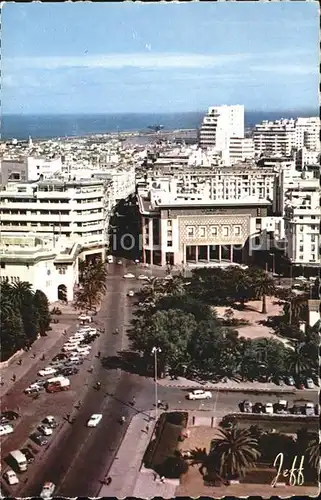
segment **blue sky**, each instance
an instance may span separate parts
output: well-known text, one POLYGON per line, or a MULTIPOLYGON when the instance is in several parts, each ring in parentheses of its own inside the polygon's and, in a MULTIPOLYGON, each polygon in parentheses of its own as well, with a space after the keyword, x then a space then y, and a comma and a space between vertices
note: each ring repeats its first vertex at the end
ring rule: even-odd
POLYGON ((319 59, 318 50, 318 4, 309 2, 287 2, 265 3, 251 2, 156 4, 118 3, 55 3, 5 4, 2 11, 2 113, 54 113, 177 112, 204 110, 210 106, 224 104, 244 104, 247 110, 293 110, 318 108, 319 59))

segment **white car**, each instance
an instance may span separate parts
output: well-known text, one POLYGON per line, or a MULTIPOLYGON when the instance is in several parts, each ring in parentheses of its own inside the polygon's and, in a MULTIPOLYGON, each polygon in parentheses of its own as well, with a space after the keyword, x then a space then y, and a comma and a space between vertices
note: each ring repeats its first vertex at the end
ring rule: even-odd
POLYGON ((49 436, 53 434, 53 429, 50 427, 44 424, 42 424, 38 426, 37 430, 39 431, 46 436, 49 436))
POLYGON ((46 367, 46 368, 39 371, 38 374, 40 376, 54 375, 57 371, 56 369, 51 366, 46 367))
POLYGON ((4 473, 4 477, 8 483, 10 485, 14 485, 19 483, 19 480, 15 472, 11 469, 9 469, 4 473))
POLYGON ((265 403, 264 407, 265 409, 265 413, 267 414, 271 414, 269 415, 273 414, 273 404, 270 402, 266 403, 265 403))
POLYGON ((130 297, 133 297, 135 293, 134 292, 133 290, 129 290, 127 295, 130 297))
POLYGON ((52 497, 56 487, 54 483, 50 482, 46 482, 43 487, 40 494, 40 497, 44 499, 50 498, 52 497))
POLYGON ((308 279, 303 276, 299 276, 295 278, 295 280, 300 281, 308 281, 306 280, 308 279))
POLYGON ((143 275, 139 275, 138 278, 140 280, 149 280, 149 276, 143 275))
POLYGON ((90 418, 87 423, 87 427, 96 427, 100 422, 102 418, 102 414, 93 414, 90 418))
POLYGON ((0 428, 0 436, 6 435, 12 433, 13 433, 14 430, 12 426, 8 424, 4 425, 1 425, 0 428))
POLYGON ((210 391, 198 390, 193 390, 192 392, 188 393, 187 398, 190 400, 195 400, 210 399, 212 398, 212 394, 210 391))
POLYGON ((122 260, 117 260, 117 264, 120 265, 124 264, 123 263, 122 260))
POLYGON ((174 277, 170 274, 166 275, 164 279, 167 280, 172 280, 173 278, 174 277))
POLYGON ((135 278, 135 275, 131 273, 126 273, 123 277, 128 279, 132 279, 135 278))

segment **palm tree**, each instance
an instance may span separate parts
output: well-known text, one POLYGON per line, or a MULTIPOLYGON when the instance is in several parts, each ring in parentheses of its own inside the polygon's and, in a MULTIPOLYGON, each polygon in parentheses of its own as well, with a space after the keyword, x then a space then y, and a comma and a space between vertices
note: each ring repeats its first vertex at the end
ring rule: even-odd
POLYGON ((294 296, 290 301, 284 304, 284 314, 288 319, 290 324, 303 320, 303 321, 307 319, 308 308, 307 307, 307 300, 299 296, 294 296))
POLYGON ((261 274, 257 276, 256 276, 254 280, 253 287, 257 298, 262 298, 262 309, 261 313, 263 314, 267 314, 266 297, 269 296, 273 295, 275 291, 274 281, 265 274, 261 274))
POLYGON ((246 429, 239 429, 235 424, 230 428, 226 429, 220 428, 219 431, 221 435, 220 438, 214 439, 211 444, 211 450, 210 454, 219 458, 220 467, 219 468, 220 475, 228 479, 237 478, 244 475, 249 468, 253 468, 260 455, 260 451, 258 449, 258 443, 257 439, 253 437, 250 430, 246 429))
POLYGON ((11 287, 11 299, 14 306, 19 308, 24 304, 29 301, 31 302, 33 294, 32 288, 31 284, 25 281, 19 281, 14 283, 11 287))
POLYGON ((293 349, 289 350, 287 356, 286 361, 288 369, 291 373, 294 373, 296 377, 298 377, 309 368, 310 363, 303 350, 305 344, 300 342, 296 342, 293 349))
POLYGON ((219 470, 219 465, 212 454, 207 452, 205 448, 196 448, 189 451, 188 461, 191 466, 200 465, 199 470, 200 474, 206 479, 212 483, 222 483, 226 485, 229 483, 220 475, 219 470))
POLYGON ((175 276, 170 279, 164 280, 163 285, 165 292, 170 295, 180 296, 185 294, 186 288, 184 287, 188 286, 188 285, 185 279, 180 276, 175 276))
POLYGON ((320 470, 320 440, 318 434, 316 437, 310 440, 306 449, 307 454, 308 458, 308 461, 312 468, 316 470, 319 476, 320 470))

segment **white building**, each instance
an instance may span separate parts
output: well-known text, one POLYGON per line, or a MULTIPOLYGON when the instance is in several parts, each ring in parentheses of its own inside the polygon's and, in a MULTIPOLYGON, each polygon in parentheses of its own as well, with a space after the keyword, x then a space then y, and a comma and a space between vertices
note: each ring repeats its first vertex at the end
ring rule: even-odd
POLYGON ((231 137, 229 141, 228 156, 225 160, 227 165, 233 165, 238 162, 253 159, 255 155, 254 142, 252 138, 247 138, 231 137))
POLYGON ((75 287, 78 282, 78 257, 81 250, 79 245, 72 243, 68 246, 64 246, 62 240, 55 242, 52 237, 40 237, 36 234, 23 235, 20 233, 12 233, 8 235, 1 234, 0 245, 0 259, 1 263, 0 276, 1 281, 8 279, 10 283, 21 281, 30 282, 34 291, 38 289, 44 292, 50 302, 54 302, 63 297, 69 301, 73 301, 75 287))
POLYGON ((279 155, 283 155, 287 156, 292 154, 292 150, 296 147, 296 143, 295 120, 282 119, 282 120, 269 121, 265 120, 260 124, 255 125, 253 133, 255 152, 258 155, 264 154, 279 155))
POLYGON ((27 156, 22 158, 6 157, 1 160, 1 176, 0 183, 4 185, 10 182, 19 182, 36 181, 41 178, 45 179, 61 173, 62 167, 62 162, 60 157, 47 159, 47 158, 27 156))
POLYGON ((203 148, 213 147, 219 150, 228 150, 229 146, 229 141, 231 137, 244 138, 244 105, 236 105, 232 106, 222 105, 224 106, 210 107, 207 114, 204 118, 199 133, 199 145, 203 148))
POLYGON ((35 232, 40 235, 54 235, 66 242, 77 243, 90 254, 98 253, 104 256, 104 251, 108 241, 108 218, 106 212, 108 193, 105 180, 82 179, 77 181, 50 180, 33 183, 21 183, 4 185, 0 191, 0 229, 2 235, 13 232, 18 232, 22 235, 27 235, 31 232, 35 232))
POLYGON ((298 117, 295 122, 296 147, 300 148, 304 147, 311 151, 320 151, 320 117, 298 117))
POLYGON ((304 266, 320 267, 320 237, 319 233, 320 225, 320 192, 319 179, 311 177, 307 178, 308 173, 302 172, 302 176, 298 179, 293 179, 286 192, 284 204, 285 233, 286 243, 286 254, 292 264, 304 266))
POLYGON ((240 200, 211 200, 190 195, 180 196, 177 191, 177 180, 168 181, 167 187, 165 181, 159 186, 148 189, 138 189, 138 196, 139 207, 142 220, 142 239, 141 243, 144 262, 163 266, 169 263, 176 266, 195 265, 218 265, 222 263, 227 265, 233 262, 244 264, 253 251, 267 249, 267 233, 275 229, 276 221, 268 215, 268 209, 271 204, 267 199, 244 198, 240 200))
POLYGON ((305 147, 302 147, 295 152, 295 165, 297 170, 302 170, 309 165, 319 165, 320 163, 320 151, 314 150, 310 150, 305 147))

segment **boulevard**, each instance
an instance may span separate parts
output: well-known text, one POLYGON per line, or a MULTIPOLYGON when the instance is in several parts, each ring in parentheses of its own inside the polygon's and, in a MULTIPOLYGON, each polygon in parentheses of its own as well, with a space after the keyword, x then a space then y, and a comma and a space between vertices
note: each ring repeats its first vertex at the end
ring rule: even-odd
MULTIPOLYGON (((32 429, 45 416, 51 414, 58 418, 61 425, 54 433, 45 449, 41 448, 34 463, 30 465, 17 487, 12 488, 13 494, 25 497, 39 495, 45 481, 52 481, 57 487, 55 495, 67 497, 86 496, 96 496, 101 488, 101 482, 108 473, 132 417, 138 412, 146 413, 155 408, 155 387, 153 379, 117 369, 108 369, 104 367, 104 357, 115 356, 121 351, 128 348, 126 330, 129 324, 134 299, 127 297, 128 290, 140 288, 141 284, 138 280, 127 280, 122 277, 128 270, 133 271, 133 267, 125 263, 121 265, 113 264, 108 266, 107 291, 100 311, 95 318, 96 324, 105 328, 105 334, 101 335, 94 345, 91 359, 85 362, 76 376, 71 379, 72 385, 70 391, 54 394, 43 395, 37 400, 28 400, 22 392, 24 387, 36 378, 36 372, 40 367, 35 367, 19 381, 11 392, 4 397, 4 404, 10 409, 13 404, 22 408, 20 422, 16 425, 14 434, 2 439, 2 457, 4 458, 10 451, 23 447, 32 429), (103 418, 97 428, 90 429, 85 426, 92 413, 103 413, 103 418), (72 425, 66 420, 66 413, 76 419, 72 425), (98 380, 101 384, 101 390, 97 390, 94 386, 98 380), (89 375, 88 368, 91 364, 94 368, 93 373, 89 375), (125 425, 120 423, 121 415, 126 417, 125 425), (134 395, 135 407, 130 404, 134 395), (112 334, 118 327, 119 335, 112 334), (75 408, 78 401, 81 403, 79 409, 75 408), (101 357, 96 356, 100 350, 101 357)), ((186 400, 187 390, 158 385, 158 397, 169 405, 170 410, 177 409, 196 410, 213 412, 213 416, 221 418, 227 413, 239 411, 238 404, 245 399, 249 399, 253 402, 275 402, 282 397, 277 391, 267 394, 249 394, 244 392, 214 391, 212 401, 190 401, 186 400)), ((317 402, 317 391, 296 391, 296 393, 282 396, 292 407, 294 403, 306 400, 317 402)), ((54 356, 61 347, 61 340, 49 354, 54 356)))

